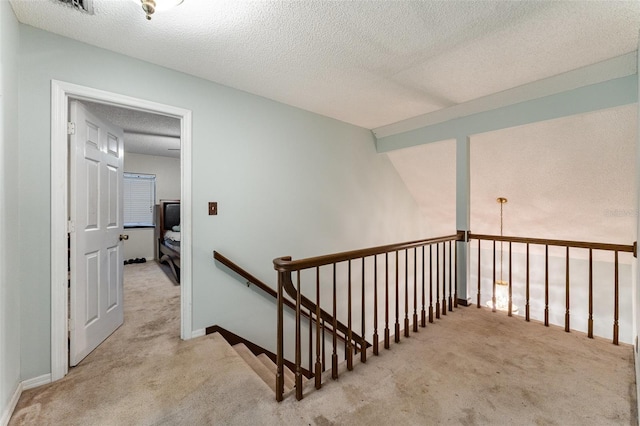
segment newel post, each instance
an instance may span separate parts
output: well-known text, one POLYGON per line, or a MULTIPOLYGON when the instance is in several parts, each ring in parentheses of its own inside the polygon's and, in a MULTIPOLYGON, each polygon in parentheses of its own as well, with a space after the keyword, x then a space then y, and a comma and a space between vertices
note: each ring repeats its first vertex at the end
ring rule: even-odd
POLYGON ((284 308, 283 279, 284 272, 278 271, 277 308, 277 355, 276 392, 276 400, 279 402, 283 400, 284 390, 284 346, 283 337, 284 333, 283 312, 284 308))
POLYGON ((279 402, 283 400, 284 394, 284 361, 285 357, 284 352, 284 304, 285 292, 284 287, 286 282, 291 282, 291 272, 286 267, 286 263, 292 261, 290 256, 274 259, 274 268, 277 272, 278 276, 277 293, 277 333, 276 356, 276 364, 277 368, 276 377, 276 400, 279 402))

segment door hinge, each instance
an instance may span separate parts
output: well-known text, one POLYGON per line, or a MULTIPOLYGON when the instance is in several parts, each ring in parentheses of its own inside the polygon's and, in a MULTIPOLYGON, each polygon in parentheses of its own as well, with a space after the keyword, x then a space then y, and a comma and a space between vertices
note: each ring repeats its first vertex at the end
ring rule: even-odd
POLYGON ((69 220, 68 223, 68 233, 74 233, 75 231, 75 225, 73 221, 71 220, 69 220))
POLYGON ((75 131, 76 131, 75 127, 75 123, 71 122, 68 122, 67 125, 67 131, 68 135, 75 135, 75 131))

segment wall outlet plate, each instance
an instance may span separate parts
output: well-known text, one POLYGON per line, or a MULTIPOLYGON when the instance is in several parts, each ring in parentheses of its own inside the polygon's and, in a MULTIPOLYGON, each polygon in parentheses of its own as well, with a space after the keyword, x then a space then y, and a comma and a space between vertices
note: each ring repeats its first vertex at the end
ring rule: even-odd
POLYGON ((209 215, 217 215, 217 202, 210 202, 209 201, 208 206, 209 215))

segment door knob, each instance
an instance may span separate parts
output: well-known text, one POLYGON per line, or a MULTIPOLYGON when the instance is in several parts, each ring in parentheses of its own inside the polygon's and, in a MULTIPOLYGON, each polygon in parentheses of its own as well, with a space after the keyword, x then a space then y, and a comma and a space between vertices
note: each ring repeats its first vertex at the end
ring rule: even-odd
POLYGON ((119 239, 120 241, 124 240, 128 240, 129 236, 125 234, 120 234, 119 239))

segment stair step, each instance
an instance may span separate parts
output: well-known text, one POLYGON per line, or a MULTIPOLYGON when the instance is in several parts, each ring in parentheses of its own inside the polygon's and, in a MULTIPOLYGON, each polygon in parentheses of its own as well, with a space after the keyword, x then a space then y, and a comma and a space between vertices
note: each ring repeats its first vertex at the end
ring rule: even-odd
POLYGON ((209 365, 209 368, 214 368, 216 380, 220 380, 220 383, 225 383, 225 388, 232 392, 243 393, 242 389, 239 385, 240 382, 245 386, 251 387, 254 396, 264 395, 268 395, 268 386, 244 360, 222 335, 217 332, 194 340, 194 344, 199 339, 206 341, 207 345, 198 343, 196 347, 200 348, 202 352, 203 365, 209 365), (214 365, 207 364, 213 361, 214 365))
POLYGON ((240 356, 258 375, 275 393, 275 384, 276 380, 275 379, 276 375, 247 348, 245 344, 240 343, 233 346, 233 347, 240 356))
MULTIPOLYGON (((284 369, 284 384, 285 392, 289 391, 295 387, 295 375, 285 364, 284 369)), ((275 376, 277 373, 277 365, 265 354, 259 354, 257 357, 272 373, 275 376)))

